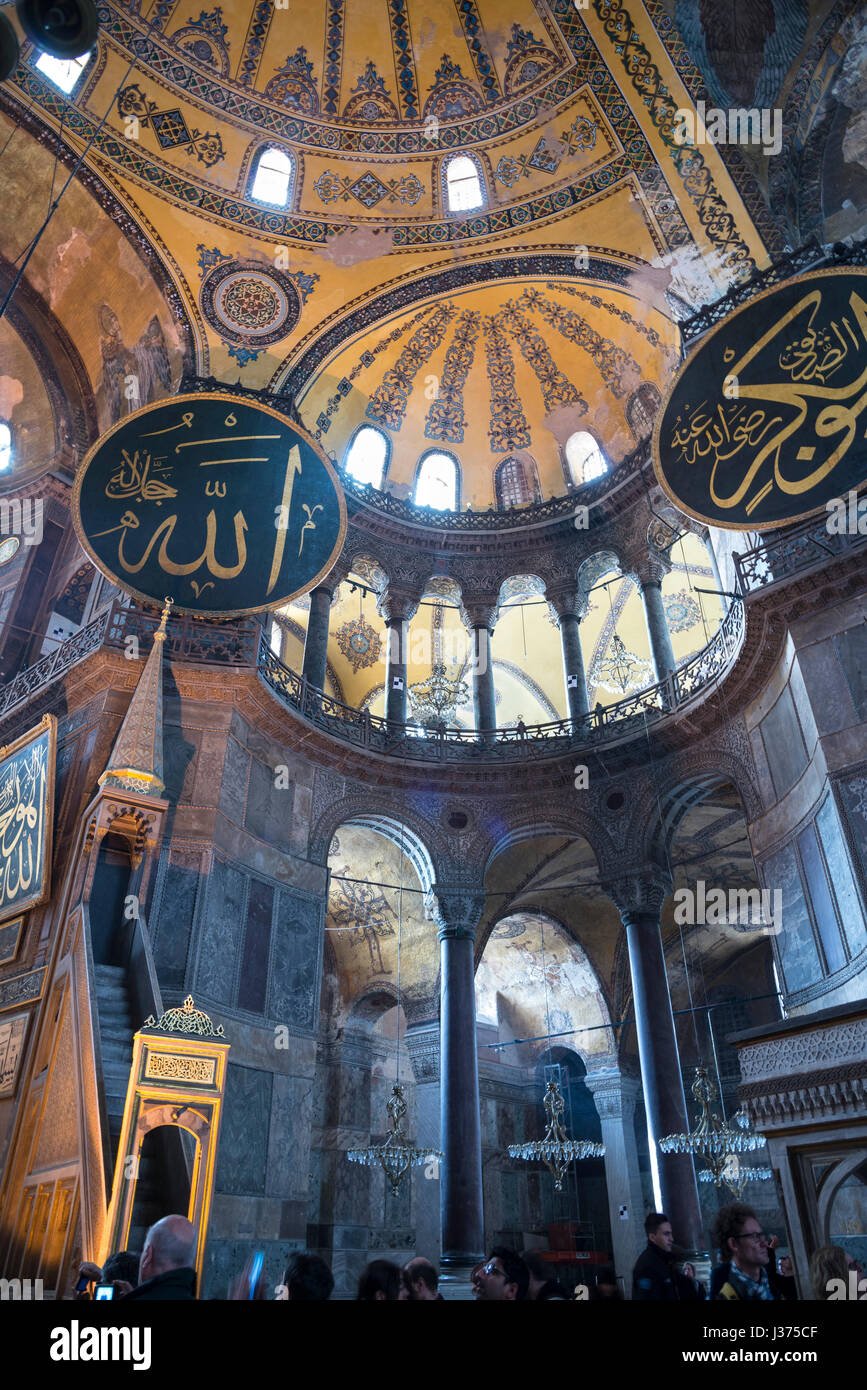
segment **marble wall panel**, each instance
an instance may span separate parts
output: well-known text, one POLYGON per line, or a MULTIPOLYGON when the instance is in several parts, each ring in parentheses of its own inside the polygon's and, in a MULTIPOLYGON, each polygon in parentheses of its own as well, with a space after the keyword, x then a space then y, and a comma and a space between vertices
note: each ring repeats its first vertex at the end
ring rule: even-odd
POLYGON ((257 1195, 264 1194, 266 1185, 268 1139, 270 1126, 274 1077, 270 1072, 235 1065, 230 1061, 227 1068, 226 1087, 215 1182, 215 1190, 222 1193, 257 1195))
POLYGON ((220 808, 229 819, 239 825, 243 825, 250 760, 249 754, 234 739, 229 738, 226 743, 219 802, 220 808))
POLYGON ((788 845, 764 862, 763 869, 764 885, 772 890, 779 888, 782 893, 782 929, 776 938, 786 989, 789 993, 794 993, 818 982, 823 977, 805 899, 804 892, 793 846, 788 845))
POLYGON ((199 882, 200 854, 174 851, 166 867, 154 913, 150 923, 156 969, 161 989, 179 989, 184 988, 188 955, 199 882))
POLYGON ((164 723, 163 741, 165 797, 174 804, 191 802, 196 778, 197 762, 202 732, 196 729, 186 730, 174 724, 164 723))
POLYGON ((246 877, 236 868, 216 856, 208 881, 205 909, 202 917, 197 972, 197 987, 208 999, 230 1005, 233 1001, 236 958, 244 916, 246 877))
POLYGON ((862 624, 840 633, 834 638, 834 643, 858 719, 862 721, 867 720, 867 625, 862 624))
POLYGON ((280 848, 288 851, 291 844, 291 828, 294 787, 285 775, 281 777, 279 787, 275 767, 254 758, 251 763, 245 819, 245 827, 253 834, 280 848))
POLYGON ((777 797, 782 797, 795 783, 804 772, 808 761, 806 748, 790 690, 788 685, 761 723, 761 734, 777 797))
POLYGON ((268 1142, 266 1192, 285 1198, 295 1195, 307 1197, 313 1090, 312 1081, 278 1075, 273 1078, 273 1101, 268 1142))
POLYGON ((319 987, 320 931, 325 903, 309 899, 284 888, 279 894, 272 944, 269 1001, 269 1015, 276 1020, 307 1028, 314 1027, 319 987))

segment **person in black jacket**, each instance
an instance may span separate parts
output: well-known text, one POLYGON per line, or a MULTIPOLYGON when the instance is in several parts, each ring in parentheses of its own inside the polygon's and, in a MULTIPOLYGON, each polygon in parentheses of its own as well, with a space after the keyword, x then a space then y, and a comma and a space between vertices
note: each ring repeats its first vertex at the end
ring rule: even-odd
POLYGON ((658 1212, 652 1212, 647 1215, 645 1222, 648 1245, 635 1264, 633 1271, 633 1287, 632 1298, 636 1301, 691 1301, 701 1296, 694 1283, 688 1277, 677 1272, 672 1252, 674 1243, 671 1222, 666 1214, 658 1212))
POLYGON ((148 1230, 140 1261, 138 1286, 125 1296, 124 1301, 186 1301, 197 1299, 195 1266, 196 1230, 189 1220, 179 1215, 170 1215, 163 1218, 148 1230))

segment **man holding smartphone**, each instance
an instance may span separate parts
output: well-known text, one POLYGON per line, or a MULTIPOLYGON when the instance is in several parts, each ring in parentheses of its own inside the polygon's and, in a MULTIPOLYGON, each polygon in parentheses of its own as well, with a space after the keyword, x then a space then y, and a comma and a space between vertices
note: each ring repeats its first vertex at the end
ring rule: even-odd
POLYGON ((109 1256, 102 1269, 93 1262, 85 1262, 79 1268, 79 1278, 73 1296, 76 1301, 88 1300, 92 1297, 88 1286, 93 1283, 98 1286, 93 1300, 98 1301, 100 1289, 112 1288, 110 1294, 102 1293, 101 1298, 122 1298, 132 1290, 138 1282, 140 1256, 130 1251, 121 1251, 109 1256))

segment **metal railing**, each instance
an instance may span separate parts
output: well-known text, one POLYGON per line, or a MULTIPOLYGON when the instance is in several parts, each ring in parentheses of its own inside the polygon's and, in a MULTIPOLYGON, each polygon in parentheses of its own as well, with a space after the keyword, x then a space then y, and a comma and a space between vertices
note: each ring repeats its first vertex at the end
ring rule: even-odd
POLYGON ((716 301, 702 305, 692 316, 680 322, 683 346, 688 347, 711 328, 720 323, 733 311, 763 291, 812 270, 837 266, 867 264, 867 240, 849 247, 846 243, 837 243, 827 249, 813 238, 809 243, 788 253, 751 277, 734 285, 716 301))
POLYGON ((867 546, 867 535, 855 532, 829 533, 824 520, 812 518, 797 526, 766 534, 762 542, 748 552, 732 556, 740 592, 745 596, 769 588, 823 567, 828 561, 867 546))
POLYGON ((686 705, 722 678, 739 652, 744 636, 744 610, 741 601, 734 603, 711 641, 665 680, 604 707, 600 706, 580 720, 563 720, 480 733, 474 730, 428 730, 410 725, 397 724, 351 706, 321 692, 284 664, 262 638, 259 652, 258 673, 280 700, 314 725, 345 742, 377 752, 416 761, 482 761, 531 760, 618 739, 686 705))

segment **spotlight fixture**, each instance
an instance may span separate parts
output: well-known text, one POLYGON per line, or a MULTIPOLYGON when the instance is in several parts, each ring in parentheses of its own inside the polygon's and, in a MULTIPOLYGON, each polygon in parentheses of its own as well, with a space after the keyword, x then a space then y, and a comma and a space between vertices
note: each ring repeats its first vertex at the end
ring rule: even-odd
POLYGON ((92 48, 97 39, 98 21, 94 0, 18 0, 16 7, 17 17, 26 36, 36 47, 58 59, 68 59, 80 57, 92 48))

